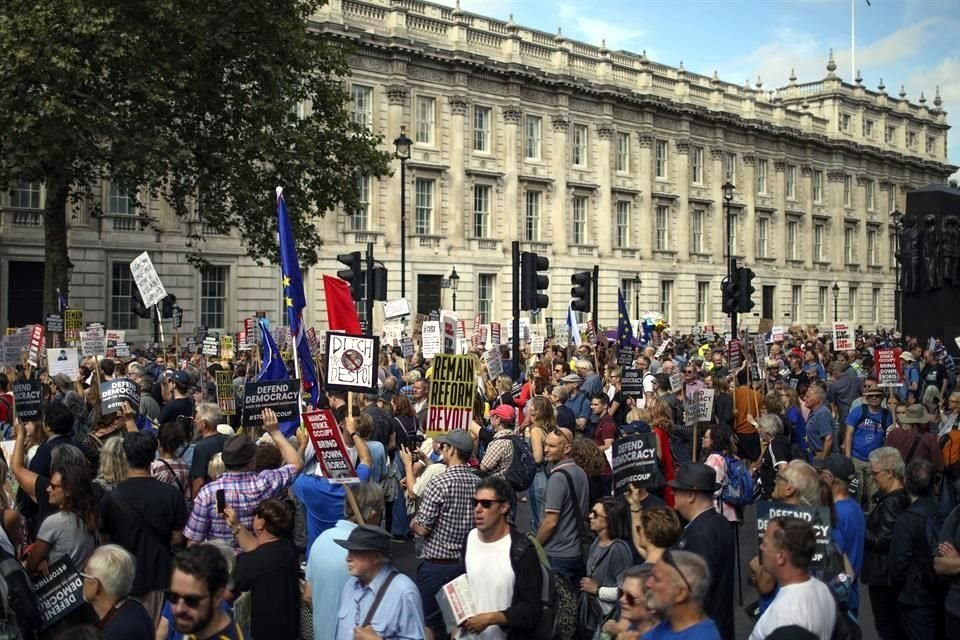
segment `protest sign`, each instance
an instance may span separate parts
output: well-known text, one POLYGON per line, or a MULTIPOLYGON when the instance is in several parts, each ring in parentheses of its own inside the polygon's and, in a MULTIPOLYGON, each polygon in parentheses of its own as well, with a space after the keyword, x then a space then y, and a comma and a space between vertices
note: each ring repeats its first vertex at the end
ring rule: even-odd
POLYGON ((779 343, 784 341, 784 330, 782 326, 773 326, 771 329, 771 341, 775 343, 779 343))
POLYGON ((403 336, 401 339, 401 351, 404 358, 408 360, 413 357, 414 353, 415 353, 414 346, 412 339, 408 336, 403 336))
POLYGON ((683 388, 683 379, 681 371, 674 371, 670 376, 670 388, 671 392, 675 393, 679 391, 683 388))
POLYGON ((182 307, 178 306, 173 306, 173 325, 176 330, 182 327, 183 317, 183 311, 182 307))
POLYGON ((42 325, 36 324, 32 327, 29 339, 28 356, 28 363, 34 367, 39 366, 41 349, 44 344, 44 338, 45 330, 42 325))
POLYGON ((559 345, 565 346, 569 344, 571 337, 570 339, 569 327, 565 324, 560 324, 555 327, 555 343, 559 345))
POLYGON ((672 344, 672 340, 668 338, 668 339, 662 342, 658 348, 654 355, 654 359, 660 360, 667 349, 669 349, 672 344))
POLYGON ((66 341, 76 341, 80 339, 80 333, 84 326, 84 317, 83 310, 79 309, 68 309, 65 311, 64 332, 66 341))
POLYGON ((617 354, 617 365, 622 368, 632 366, 634 362, 634 349, 630 346, 626 345, 618 349, 617 354))
POLYGON ((854 344, 851 333, 850 327, 848 323, 836 323, 833 325, 834 343, 833 347, 835 352, 853 350, 854 348, 854 344))
POLYGON ((38 379, 32 379, 12 383, 17 420, 23 422, 35 420, 39 420, 41 415, 42 394, 41 383, 38 379))
POLYGON ((256 382, 247 382, 244 387, 244 397, 242 419, 242 426, 247 427, 262 426, 263 422, 261 414, 264 409, 271 409, 275 412, 279 423, 300 421, 300 392, 301 384, 299 379, 256 382))
POLYGON ((827 568, 829 555, 831 520, 829 508, 795 505, 761 500, 756 503, 758 539, 761 543, 771 519, 779 517, 794 517, 810 523, 813 527, 816 540, 816 550, 810 564, 815 568, 827 568))
POLYGON ((494 347, 484 353, 484 358, 486 362, 489 380, 494 381, 501 375, 503 374, 503 368, 502 359, 499 347, 494 347))
POLYGON ((466 328, 464 320, 458 320, 456 323, 456 335, 458 340, 466 340, 466 328))
POLYGON ((217 392, 217 401, 222 415, 232 415, 236 413, 235 400, 235 395, 233 383, 233 372, 229 370, 221 370, 215 372, 215 381, 217 392))
POLYGON ((104 415, 117 412, 122 408, 124 403, 128 403, 134 412, 138 411, 140 400, 140 390, 138 384, 127 378, 118 378, 101 383, 100 387, 101 399, 101 410, 104 415))
POLYGON ((476 386, 475 360, 470 356, 455 356, 439 353, 433 360, 433 376, 429 389, 429 408, 427 422, 427 431, 433 433, 441 433, 459 429, 467 430, 471 423, 473 402, 476 386))
POLYGON ((130 263, 130 271, 142 298, 144 306, 150 307, 155 305, 168 296, 150 258, 146 250, 130 263))
MULTIPOLYGON (((307 329, 306 335, 311 354, 314 358, 318 355, 319 349, 319 342, 315 330, 312 326, 307 329)), ((248 336, 247 340, 248 344, 252 341, 248 336)))
POLYGON ((113 329, 105 331, 105 338, 108 346, 115 346, 116 344, 125 340, 125 330, 111 330, 113 329))
POLYGON ((129 344, 125 342, 118 342, 115 347, 115 354, 117 358, 129 358, 131 354, 129 344))
POLYGON ((621 385, 621 392, 624 398, 631 398, 638 399, 643 398, 643 373, 640 369, 630 367, 622 370, 621 385))
POLYGON ((217 335, 208 335, 203 339, 202 346, 202 354, 205 356, 214 357, 218 356, 220 344, 217 335))
POLYGON ((383 328, 383 335, 381 345, 395 346, 399 344, 402 337, 404 328, 402 323, 397 322, 395 323, 384 323, 383 328))
POLYGON ((443 344, 441 334, 441 329, 439 321, 431 321, 422 322, 422 341, 421 348, 424 358, 428 360, 432 358, 443 351, 443 344))
POLYGON ((530 321, 528 318, 520 318, 519 321, 520 333, 520 337, 521 341, 529 342, 531 338, 531 334, 530 321))
POLYGON ((442 320, 443 340, 443 353, 447 354, 451 354, 455 353, 456 345, 456 318, 445 314, 442 320))
POLYGON ((234 355, 234 340, 232 336, 228 335, 222 335, 220 338, 220 357, 227 360, 232 359, 234 355))
POLYGON ((589 342, 595 343, 597 339, 597 333, 595 325, 592 319, 587 321, 587 331, 589 342))
POLYGON ((762 334, 753 335, 753 343, 755 354, 755 361, 764 362, 768 356, 768 351, 766 343, 762 334))
POLYGON ((491 345, 495 345, 499 346, 501 343, 501 325, 498 323, 490 323, 490 340, 491 345))
POLYGON ((186 341, 187 349, 188 353, 196 353, 197 349, 197 344, 195 336, 188 336, 186 341))
POLYGON ((545 326, 546 338, 551 340, 555 338, 554 329, 554 319, 551 317, 545 317, 545 326))
POLYGON ((83 591, 83 580, 79 573, 74 567, 68 555, 64 555, 57 561, 49 565, 47 575, 40 578, 32 585, 38 601, 41 618, 40 630, 48 628, 84 604, 83 591))
POLYGON ((196 343, 202 343, 206 339, 208 332, 208 328, 204 325, 199 325, 196 330, 196 343))
MULTIPOLYGON (((257 326, 257 319, 254 317, 249 317, 244 319, 244 350, 252 350, 256 347, 259 335, 259 332, 257 326)), ((308 331, 308 340, 309 338, 309 333, 312 329, 308 331)), ((314 331, 314 341, 316 339, 314 331)))
POLYGON ((896 350, 892 348, 878 348, 874 350, 874 372, 880 387, 893 387, 898 386, 903 383, 902 366, 896 350))
POLYGON ((701 422, 708 422, 712 419, 714 395, 714 389, 705 389, 696 390, 692 398, 685 398, 685 406, 686 424, 691 425, 701 422))
POLYGON ((411 328, 411 336, 413 340, 417 340, 422 334, 422 326, 424 322, 428 319, 428 316, 421 314, 415 314, 413 322, 411 328))
POLYGON ((372 393, 377 391, 377 355, 379 351, 379 337, 375 337, 328 332, 326 336, 326 351, 327 355, 326 372, 326 388, 337 391, 372 393))
POLYGON ((45 321, 46 328, 46 332, 50 334, 57 333, 63 333, 64 329, 64 321, 62 316, 57 314, 48 314, 45 321))
POLYGON ((619 438, 613 442, 612 467, 613 471, 615 492, 619 495, 626 493, 631 483, 643 488, 650 488, 659 486, 662 479, 658 478, 657 440, 655 433, 640 433, 619 438))
POLYGON ((72 381, 77 379, 79 375, 78 353, 76 348, 70 347, 50 350, 48 357, 48 373, 52 377, 58 374, 62 374, 72 381))
POLYGON ((740 368, 742 361, 742 350, 740 341, 737 339, 733 339, 728 344, 728 369, 731 371, 735 371, 740 368))
POLYGON ((388 320, 396 318, 405 317, 410 315, 410 310, 408 301, 404 298, 399 298, 385 302, 383 307, 384 319, 388 320))
POLYGON ((22 364, 21 357, 21 350, 19 342, 14 335, 7 335, 2 337, 2 343, 3 351, 2 355, 3 359, 3 365, 9 367, 15 367, 22 364))
POLYGON ((106 347, 105 337, 102 329, 94 328, 81 332, 81 339, 82 351, 84 355, 97 356, 101 356, 105 355, 106 347))
POLYGON ((530 352, 537 355, 542 354, 545 348, 545 340, 543 336, 535 335, 531 336, 530 347, 530 352))
POLYGON ((354 483, 359 481, 342 437, 340 429, 331 411, 327 409, 303 413, 303 423, 305 428, 316 453, 316 458, 322 469, 325 477, 332 483, 354 483))

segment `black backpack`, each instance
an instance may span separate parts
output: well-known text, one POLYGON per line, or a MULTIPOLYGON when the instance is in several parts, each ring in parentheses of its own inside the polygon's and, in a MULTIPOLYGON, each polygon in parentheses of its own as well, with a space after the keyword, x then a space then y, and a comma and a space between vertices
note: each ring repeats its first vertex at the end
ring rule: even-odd
POLYGON ((26 571, 13 555, 0 548, 0 637, 4 640, 33 640, 42 623, 42 618, 39 604, 26 571))
POLYGON ((537 553, 542 581, 541 592, 541 613, 538 623, 528 636, 534 640, 552 640, 556 638, 571 637, 575 622, 573 611, 574 607, 568 607, 569 611, 564 612, 558 605, 558 580, 551 568, 545 552, 533 534, 514 531, 512 535, 512 542, 510 552, 511 565, 516 572, 523 554, 532 546, 537 553))
POLYGON ((508 436, 513 450, 510 464, 505 473, 505 478, 515 491, 523 491, 530 487, 537 472, 537 466, 533 456, 532 450, 525 438, 518 436, 508 436))

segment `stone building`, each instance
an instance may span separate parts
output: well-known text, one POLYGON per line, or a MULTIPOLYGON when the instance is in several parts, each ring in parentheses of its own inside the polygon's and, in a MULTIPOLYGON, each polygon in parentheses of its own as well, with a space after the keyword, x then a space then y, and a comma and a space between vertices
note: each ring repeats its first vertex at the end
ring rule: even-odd
MULTIPOLYGON (((730 206, 733 254, 757 273, 754 312, 741 320, 752 329, 763 316, 781 324, 831 322, 834 283, 839 284, 839 316, 860 325, 894 325, 893 213, 910 189, 944 181, 956 168, 947 163, 947 124, 939 94, 931 101, 888 95, 882 81, 876 91, 839 79, 831 55, 822 80, 767 90, 758 79, 754 86, 738 85, 649 60, 645 55, 611 50, 418 0, 330 0, 307 27, 351 47, 349 88, 355 117, 383 137, 384 150, 404 131, 414 142, 406 167, 406 293, 414 312, 453 307, 452 291, 441 286, 454 267, 460 277, 455 306, 462 316, 500 322, 511 315, 511 241, 550 258, 550 308, 541 314, 562 322, 569 301, 570 274, 600 265, 600 322, 614 323, 618 286, 632 309, 660 313, 681 330, 722 323, 720 283, 725 274, 726 223, 722 185, 728 178, 736 187, 730 206)), ((95 219, 81 208, 71 224, 72 297, 109 326, 147 334, 151 324, 129 315, 129 273, 122 266, 143 249, 149 250, 162 278, 184 308, 184 331, 190 331, 198 321, 212 328, 237 330, 244 317, 260 309, 277 318, 281 311, 277 268, 253 266, 235 237, 209 237, 205 254, 217 266, 202 273, 186 264, 184 243, 189 224, 178 221, 163 203, 147 203, 158 227, 140 228, 125 196, 106 182, 99 193, 106 215, 95 219)), ((305 275, 308 300, 307 321, 322 331, 325 319, 321 275, 341 268, 335 256, 373 244, 376 256, 389 270, 389 297, 400 297, 401 185, 399 160, 391 176, 363 181, 364 206, 356 212, 331 212, 316 225, 326 242, 323 260, 305 275)), ((0 198, 0 276, 8 292, 0 301, 0 326, 17 326, 26 302, 42 288, 41 189, 30 184, 0 198)))

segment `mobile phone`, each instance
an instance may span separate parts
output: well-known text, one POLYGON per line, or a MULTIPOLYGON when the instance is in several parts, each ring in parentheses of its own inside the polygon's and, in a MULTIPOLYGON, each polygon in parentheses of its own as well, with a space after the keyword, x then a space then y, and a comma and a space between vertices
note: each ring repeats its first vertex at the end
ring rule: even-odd
POLYGON ((225 500, 225 491, 222 489, 218 489, 216 493, 217 510, 219 514, 223 514, 226 505, 225 500))

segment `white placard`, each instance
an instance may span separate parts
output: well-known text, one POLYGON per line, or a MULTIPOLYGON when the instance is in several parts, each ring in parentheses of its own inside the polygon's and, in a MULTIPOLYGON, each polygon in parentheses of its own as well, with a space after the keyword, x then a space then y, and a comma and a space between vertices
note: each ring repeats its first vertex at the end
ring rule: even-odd
POLYGON ((443 339, 443 353, 451 354, 455 354, 457 336, 456 325, 456 317, 451 315, 444 315, 442 319, 443 339))
POLYGON ((58 349, 52 348, 48 351, 48 370, 51 377, 59 374, 63 374, 72 381, 79 377, 79 355, 76 347, 63 347, 58 349))
POLYGON ((167 293, 153 265, 148 253, 145 251, 130 263, 131 273, 139 290, 145 306, 150 307, 155 305, 166 297, 167 293))
POLYGON ((714 389, 709 389, 705 388, 695 392, 693 396, 685 401, 686 421, 687 426, 700 422, 708 422, 712 419, 714 396, 714 389))
POLYGON ((125 330, 111 330, 106 330, 105 336, 107 343, 115 345, 125 341, 125 330))
POLYGON ((854 346, 853 340, 849 323, 836 323, 833 325, 834 339, 834 352, 853 350, 854 346))
POLYGON ((104 332, 100 329, 88 329, 81 332, 81 346, 84 355, 97 356, 101 356, 105 355, 106 343, 104 332))
POLYGON ((404 297, 384 302, 384 319, 390 319, 409 316, 410 314, 409 302, 404 297))
POLYGON ((341 391, 372 392, 377 388, 377 356, 379 348, 379 338, 336 333, 327 333, 327 351, 326 384, 328 388, 341 391))
POLYGON ((437 354, 443 352, 443 343, 440 324, 440 321, 424 321, 421 328, 422 336, 422 351, 424 359, 431 359, 437 354))
POLYGON ((784 331, 782 326, 773 326, 771 330, 771 341, 775 343, 779 342, 783 342, 784 338, 784 331))
POLYGON ((530 345, 530 350, 532 354, 542 354, 544 350, 545 346, 545 340, 543 336, 535 335, 531 336, 530 345))
POLYGON ((484 354, 484 358, 487 364, 488 373, 488 377, 491 381, 495 381, 497 377, 503 374, 503 368, 501 355, 498 345, 489 350, 484 354))
POLYGON ((392 347, 399 344, 403 333, 403 323, 385 323, 383 327, 383 343, 392 347))

